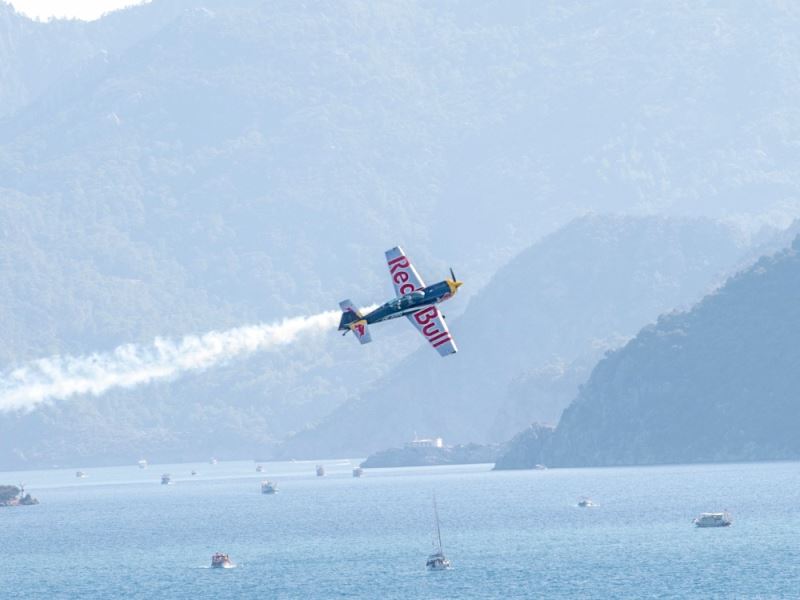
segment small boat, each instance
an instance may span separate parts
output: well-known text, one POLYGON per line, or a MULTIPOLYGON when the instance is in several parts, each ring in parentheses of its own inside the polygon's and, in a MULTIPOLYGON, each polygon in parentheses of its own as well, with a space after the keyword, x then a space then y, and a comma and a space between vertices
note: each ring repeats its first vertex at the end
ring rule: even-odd
POLYGON ((196 470, 192 470, 191 473, 192 477, 193 476, 197 475, 197 471, 196 470))
POLYGON ((325 469, 323 465, 316 465, 316 475, 319 477, 325 476, 325 469))
POLYGON ((261 482, 261 490, 262 494, 274 494, 278 492, 278 487, 277 483, 271 481, 265 480, 261 482))
POLYGON ((211 565, 212 568, 232 568, 235 566, 232 562, 229 557, 226 553, 217 552, 212 556, 211 565))
POLYGON ((147 461, 144 459, 140 459, 137 464, 140 469, 146 469, 148 465, 147 461))
POLYGON ((704 528, 709 527, 726 527, 732 525, 732 518, 728 511, 722 511, 724 512, 710 513, 702 513, 696 518, 692 522, 698 527, 704 528))
POLYGON ((359 467, 353 468, 352 475, 354 478, 358 478, 362 477, 363 473, 363 468, 359 467))
POLYGON ((263 466, 259 464, 259 465, 256 466, 256 472, 260 473, 264 471, 263 466))
POLYGON ((532 468, 535 470, 547 470, 547 468, 545 465, 541 464, 537 464, 532 468))
POLYGON ((76 475, 75 473, 76 478, 86 478, 87 476, 85 472, 78 470, 80 471, 76 471, 76 475))
POLYGON ((171 475, 167 473, 166 473, 162 475, 161 480, 161 484, 164 485, 169 485, 173 482, 171 480, 171 475))
POLYGON ((577 504, 578 507, 588 508, 591 507, 595 507, 599 506, 595 503, 589 498, 582 498, 577 504))
POLYGON ((436 499, 434 495, 433 503, 435 528, 434 551, 428 558, 426 562, 427 569, 433 571, 446 570, 451 567, 451 563, 445 556, 443 551, 436 499))
POLYGON ((216 458, 212 457, 209 462, 211 463, 209 464, 215 465, 219 462, 218 461, 216 458))

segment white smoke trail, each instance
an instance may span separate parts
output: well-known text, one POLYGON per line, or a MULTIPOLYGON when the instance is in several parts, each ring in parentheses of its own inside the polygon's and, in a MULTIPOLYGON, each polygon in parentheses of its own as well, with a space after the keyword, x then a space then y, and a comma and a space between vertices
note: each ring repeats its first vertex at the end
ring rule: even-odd
POLYGON ((292 343, 302 335, 318 333, 335 328, 341 312, 329 311, 311 316, 290 318, 275 324, 263 324, 241 327, 219 332, 213 331, 200 336, 185 336, 178 342, 157 337, 151 345, 144 346, 132 344, 119 346, 111 352, 74 357, 68 356, 57 356, 33 361, 26 366, 15 369, 0 376, 0 411, 29 410, 44 402, 88 393, 98 396, 115 387, 128 388, 155 380, 174 377, 186 371, 203 370, 230 359, 292 343))

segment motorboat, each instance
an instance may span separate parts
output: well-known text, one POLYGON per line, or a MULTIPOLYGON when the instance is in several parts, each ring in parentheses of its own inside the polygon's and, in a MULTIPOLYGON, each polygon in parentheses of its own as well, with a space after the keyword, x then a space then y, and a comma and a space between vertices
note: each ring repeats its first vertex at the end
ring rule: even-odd
POLYGON ((359 467, 353 468, 352 475, 355 478, 361 478, 364 472, 363 468, 359 467))
POLYGON ((212 556, 211 565, 212 568, 232 568, 235 566, 230 559, 228 554, 219 552, 217 552, 212 556))
POLYGON ((596 507, 599 505, 595 503, 589 498, 582 498, 577 504, 578 507, 588 508, 591 507, 596 507))
POLYGON ((212 457, 209 462, 211 463, 209 464, 215 465, 219 462, 218 461, 216 458, 212 457))
POLYGON ((705 528, 710 527, 726 527, 732 525, 732 519, 730 514, 727 510, 722 512, 706 513, 702 513, 692 521, 697 527, 705 528))
POLYGON ((148 462, 144 459, 142 459, 137 462, 139 468, 142 469, 146 469, 148 466, 148 462))
POLYGON ((277 483, 271 481, 265 480, 261 482, 261 490, 262 494, 274 494, 278 492, 278 487, 277 483))
POLYGON ((445 556, 443 551, 437 505, 435 495, 433 500, 434 516, 434 552, 428 556, 426 563, 427 569, 433 571, 446 570, 451 567, 451 563, 445 556))
POLYGON ((76 471, 76 475, 75 473, 76 478, 86 478, 87 476, 88 475, 84 472, 79 470, 80 471, 76 471))
POLYGON ((167 473, 161 475, 161 484, 164 485, 171 485, 172 481, 171 479, 171 475, 167 473))
POLYGON ((316 475, 319 477, 325 476, 325 469, 323 465, 316 465, 316 475))
POLYGON ((262 465, 258 464, 260 465, 257 465, 255 470, 259 473, 263 472, 264 469, 262 465))

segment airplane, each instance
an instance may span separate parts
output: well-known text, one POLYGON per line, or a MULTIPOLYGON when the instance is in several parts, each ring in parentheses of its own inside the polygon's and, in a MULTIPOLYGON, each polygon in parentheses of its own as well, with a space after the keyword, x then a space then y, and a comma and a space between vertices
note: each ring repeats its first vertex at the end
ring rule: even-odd
POLYGON ((450 272, 451 277, 427 287, 401 247, 395 247, 385 252, 388 266, 397 297, 383 304, 367 314, 362 314, 349 299, 339 303, 343 312, 338 329, 346 334, 352 331, 362 345, 373 341, 367 325, 405 316, 413 324, 441 356, 446 356, 457 352, 457 348, 442 315, 436 305, 454 296, 463 282, 457 280, 451 267, 450 272))

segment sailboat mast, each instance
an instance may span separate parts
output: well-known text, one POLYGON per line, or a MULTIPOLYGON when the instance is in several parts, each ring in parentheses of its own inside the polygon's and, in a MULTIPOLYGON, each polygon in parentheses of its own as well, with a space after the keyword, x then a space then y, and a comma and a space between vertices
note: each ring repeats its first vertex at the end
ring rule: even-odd
POLYGON ((435 520, 436 531, 438 543, 438 549, 439 553, 443 553, 439 521, 438 515, 438 511, 435 494, 434 495, 433 500, 435 520))

